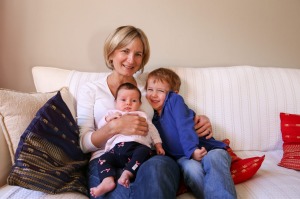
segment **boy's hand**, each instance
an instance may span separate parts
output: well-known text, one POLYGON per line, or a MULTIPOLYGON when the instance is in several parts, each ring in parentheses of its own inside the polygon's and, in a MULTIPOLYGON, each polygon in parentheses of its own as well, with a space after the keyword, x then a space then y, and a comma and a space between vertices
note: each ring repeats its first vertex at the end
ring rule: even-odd
POLYGON ((203 147, 200 148, 202 149, 197 149, 193 152, 192 157, 192 159, 199 161, 204 157, 207 153, 206 149, 203 147))

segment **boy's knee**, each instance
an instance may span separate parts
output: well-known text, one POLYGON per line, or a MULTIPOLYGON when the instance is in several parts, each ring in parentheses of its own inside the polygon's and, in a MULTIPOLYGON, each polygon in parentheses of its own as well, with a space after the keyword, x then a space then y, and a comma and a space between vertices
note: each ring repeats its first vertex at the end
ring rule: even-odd
POLYGON ((216 149, 209 151, 207 155, 206 154, 205 158, 210 160, 211 161, 217 161, 219 162, 221 160, 229 162, 231 162, 230 156, 229 155, 227 151, 223 149, 216 149))

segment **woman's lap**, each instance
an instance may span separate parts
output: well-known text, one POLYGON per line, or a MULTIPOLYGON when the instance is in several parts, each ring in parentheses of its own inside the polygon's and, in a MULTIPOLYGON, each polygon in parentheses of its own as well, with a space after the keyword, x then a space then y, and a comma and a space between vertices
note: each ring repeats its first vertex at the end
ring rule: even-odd
MULTIPOLYGON (((176 198, 176 193, 178 186, 179 178, 180 174, 178 166, 174 160, 166 156, 156 155, 143 163, 138 172, 136 176, 135 181, 131 183, 129 188, 126 188, 118 184, 115 190, 107 194, 103 197, 98 198, 106 198, 121 199, 130 198, 134 199, 136 198, 140 199, 147 198, 176 198)), ((88 176, 89 174, 89 188, 97 186, 100 182, 98 175, 97 160, 95 159, 90 162, 88 176)))

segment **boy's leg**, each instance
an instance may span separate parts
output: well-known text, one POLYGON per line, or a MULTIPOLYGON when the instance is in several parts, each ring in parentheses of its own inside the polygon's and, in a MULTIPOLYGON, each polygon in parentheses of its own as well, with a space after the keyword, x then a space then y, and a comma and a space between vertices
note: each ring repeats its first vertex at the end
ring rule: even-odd
POLYGON ((237 198, 235 187, 230 173, 231 159, 227 152, 222 149, 215 149, 210 151, 209 151, 207 155, 202 159, 203 168, 206 174, 205 177, 204 188, 205 198, 217 198, 232 199, 237 198))
POLYGON ((187 157, 183 157, 179 159, 178 158, 177 162, 179 165, 183 174, 184 181, 187 186, 191 189, 196 198, 204 198, 204 181, 205 173, 202 166, 201 162, 191 159, 185 158, 187 157))

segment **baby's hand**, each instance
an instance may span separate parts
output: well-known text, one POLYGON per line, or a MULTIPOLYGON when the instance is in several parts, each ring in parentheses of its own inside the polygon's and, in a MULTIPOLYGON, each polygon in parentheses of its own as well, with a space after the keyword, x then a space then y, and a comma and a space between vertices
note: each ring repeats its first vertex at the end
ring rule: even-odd
POLYGON ((160 143, 156 143, 158 144, 155 144, 156 151, 158 155, 165 155, 165 152, 163 148, 162 149, 162 144, 160 143))
POLYGON ((111 120, 120 118, 122 115, 121 113, 117 112, 114 113, 105 117, 106 122, 110 122, 111 120))
POLYGON ((206 149, 203 147, 202 146, 200 150, 199 148, 194 151, 192 155, 192 159, 199 161, 204 157, 207 153, 206 149))

